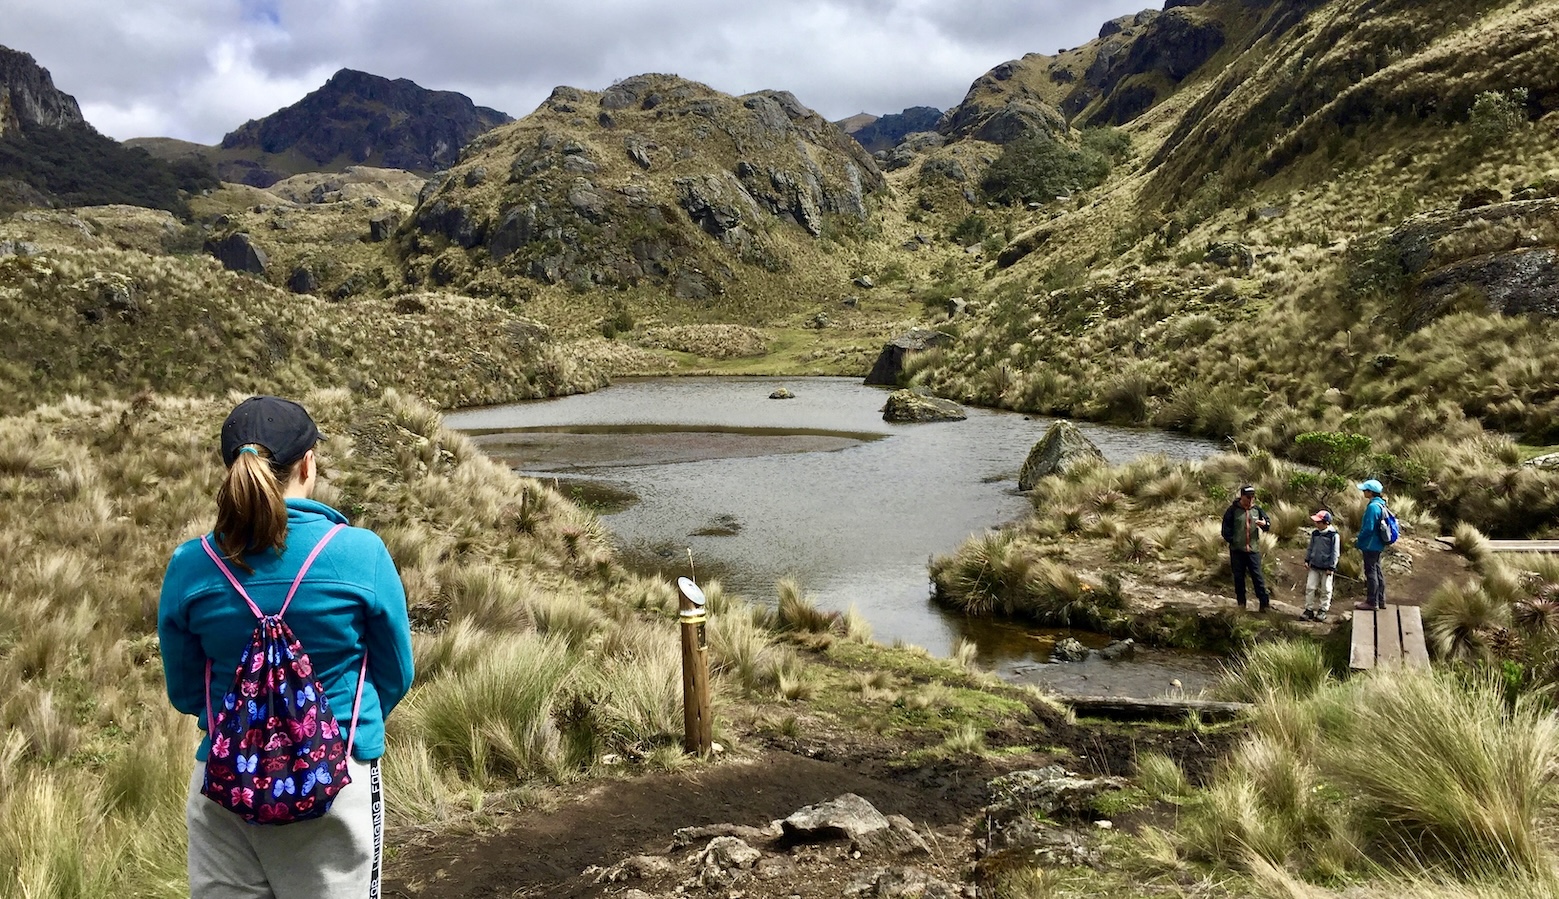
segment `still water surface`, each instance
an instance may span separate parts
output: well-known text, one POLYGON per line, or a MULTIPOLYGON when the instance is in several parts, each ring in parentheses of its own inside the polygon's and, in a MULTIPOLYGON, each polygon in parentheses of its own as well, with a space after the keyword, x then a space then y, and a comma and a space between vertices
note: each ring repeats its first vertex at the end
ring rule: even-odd
MULTIPOLYGON (((659 555, 679 574, 685 574, 689 548, 701 578, 715 571, 727 588, 758 602, 775 602, 774 583, 791 576, 826 609, 856 608, 869 620, 878 641, 904 640, 945 656, 960 636, 977 641, 983 663, 1016 680, 1043 680, 1031 662, 1043 661, 1051 641, 1013 626, 971 622, 936 607, 929 599, 928 558, 953 551, 968 537, 1027 515, 1029 502, 1015 490, 1018 468, 1053 419, 971 408, 966 422, 886 424, 880 413, 888 391, 862 385, 858 378, 701 378, 630 379, 590 394, 447 414, 446 425, 470 432, 486 451, 529 476, 602 482, 634 493, 640 501, 601 517, 628 553, 659 555), (779 386, 793 391, 795 399, 768 399, 779 386)), ((1112 463, 1152 454, 1200 459, 1217 450, 1212 443, 1162 432, 1078 423, 1112 463)))

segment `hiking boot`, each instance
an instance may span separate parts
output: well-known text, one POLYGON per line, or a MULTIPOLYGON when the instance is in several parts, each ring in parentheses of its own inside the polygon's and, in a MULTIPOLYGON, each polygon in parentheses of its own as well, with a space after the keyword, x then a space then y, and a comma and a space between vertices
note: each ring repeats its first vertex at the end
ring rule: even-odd
POLYGON ((1327 612, 1318 612, 1313 615, 1312 620, 1318 622, 1325 622, 1327 619, 1327 612))
POLYGON ((1374 603, 1367 601, 1361 601, 1354 606, 1355 610, 1370 611, 1374 611, 1379 608, 1374 603))
POLYGON ((1315 620, 1315 612, 1309 609, 1305 609, 1299 616, 1300 620, 1309 621, 1315 620))
POLYGON ((1237 601, 1237 605, 1239 609, 1244 610, 1248 609, 1247 603, 1243 601, 1237 601))
POLYGON ((1258 613, 1265 613, 1269 612, 1269 603, 1261 603, 1257 609, 1258 613))

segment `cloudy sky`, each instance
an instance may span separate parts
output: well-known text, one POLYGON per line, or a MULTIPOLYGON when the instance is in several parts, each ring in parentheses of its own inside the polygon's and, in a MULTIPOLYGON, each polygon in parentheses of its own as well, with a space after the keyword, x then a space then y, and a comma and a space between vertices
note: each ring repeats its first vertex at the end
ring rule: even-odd
POLYGON ((89 123, 112 137, 168 136, 210 144, 241 124, 296 102, 343 66, 414 81, 425 88, 457 91, 518 118, 530 112, 560 83, 597 91, 624 77, 647 72, 676 73, 733 94, 760 89, 787 89, 832 120, 859 112, 888 113, 914 105, 953 106, 974 79, 995 65, 1028 52, 1052 53, 1093 39, 1104 20, 1162 4, 1157 0, 542 0, 2 0, 0 44, 30 54, 51 72, 56 87, 76 97, 89 123))

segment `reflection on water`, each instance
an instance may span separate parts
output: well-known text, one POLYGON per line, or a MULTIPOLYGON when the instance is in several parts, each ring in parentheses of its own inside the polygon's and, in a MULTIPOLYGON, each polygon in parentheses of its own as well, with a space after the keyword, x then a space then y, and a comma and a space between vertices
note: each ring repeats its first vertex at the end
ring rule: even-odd
MULTIPOLYGON (((689 548, 696 564, 718 563, 727 588, 760 602, 774 602, 776 580, 792 576, 826 609, 859 608, 883 643, 901 639, 945 656, 970 623, 931 604, 926 564, 931 555, 950 552, 970 536, 1026 515, 1029 502, 1016 491, 1016 475, 1029 450, 1053 420, 972 408, 964 422, 901 425, 882 422, 881 409, 888 393, 853 379, 665 378, 625 381, 591 394, 448 414, 446 424, 470 432, 487 451, 528 475, 596 480, 633 492, 641 501, 602 517, 626 549, 663 558, 682 575, 689 548), (794 400, 770 400, 768 394, 781 385, 795 392, 794 400)), ((1155 452, 1178 458, 1202 458, 1217 449, 1212 443, 1160 432, 1079 423, 1079 427, 1115 463, 1155 452)))

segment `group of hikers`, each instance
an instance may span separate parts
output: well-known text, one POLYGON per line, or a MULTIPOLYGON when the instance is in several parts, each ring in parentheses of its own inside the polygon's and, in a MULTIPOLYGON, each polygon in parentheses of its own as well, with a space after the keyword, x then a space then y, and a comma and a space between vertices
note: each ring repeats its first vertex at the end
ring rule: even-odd
MULTIPOLYGON (((1247 577, 1253 586, 1258 602, 1258 612, 1268 612, 1270 605, 1270 595, 1262 569, 1260 533, 1271 529, 1271 520, 1256 502, 1256 487, 1243 485, 1222 518, 1222 538, 1228 544, 1237 606, 1247 609, 1247 577)), ((1384 488, 1379 480, 1370 479, 1358 484, 1358 489, 1366 498, 1366 504, 1354 542, 1361 554, 1367 596, 1354 607, 1359 610, 1382 610, 1386 604, 1386 588, 1380 559, 1386 547, 1395 538, 1394 531, 1386 526, 1389 515, 1384 499, 1384 488)), ((1311 533, 1305 559, 1307 574, 1304 610, 1299 617, 1303 620, 1325 622, 1330 612, 1334 579, 1341 554, 1341 536, 1330 510, 1321 507, 1310 517, 1315 526, 1311 533)))
MULTIPOLYGON (((312 497, 319 482, 318 428, 302 405, 264 395, 240 402, 223 424, 219 448, 228 472, 217 494, 215 528, 174 551, 162 587, 157 624, 169 698, 177 709, 197 717, 204 736, 196 752, 186 804, 190 890, 194 897, 335 897, 377 896, 384 835, 378 760, 384 750, 384 721, 412 684, 413 666, 405 591, 383 540, 312 497)), ((1245 485, 1222 518, 1239 607, 1247 608, 1246 579, 1251 579, 1262 612, 1271 604, 1261 565, 1260 534, 1272 527, 1252 485, 1245 485)), ((1367 594, 1359 609, 1385 608, 1381 553, 1397 534, 1378 479, 1358 484, 1368 499, 1355 543, 1362 553, 1367 594)), ((1330 509, 1312 514, 1304 620, 1325 621, 1329 612, 1342 542, 1330 509)))

